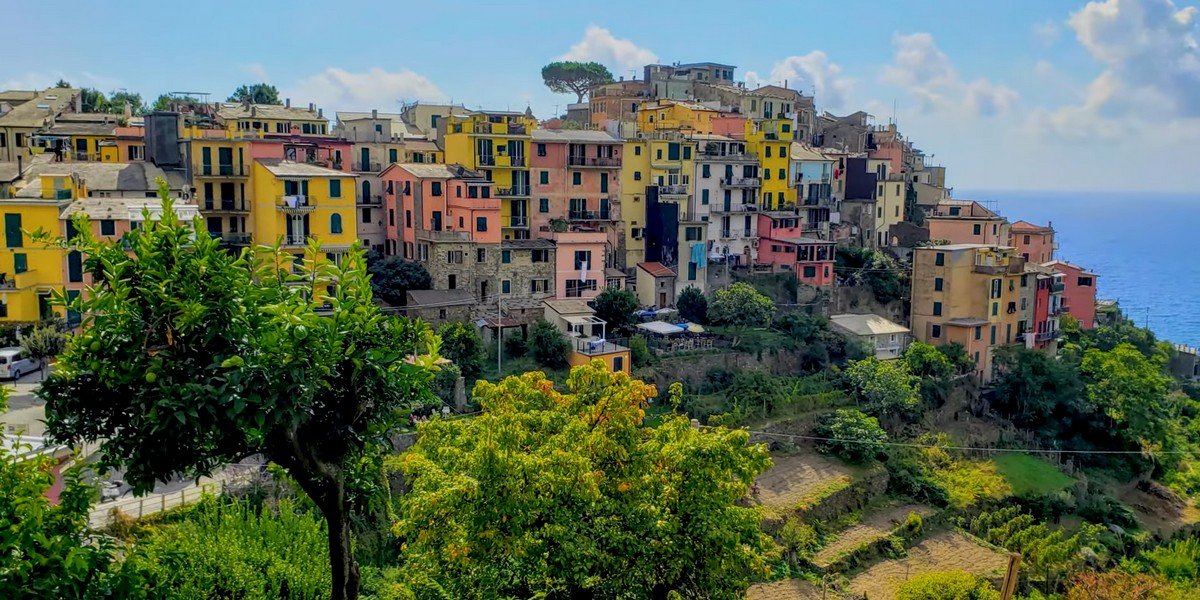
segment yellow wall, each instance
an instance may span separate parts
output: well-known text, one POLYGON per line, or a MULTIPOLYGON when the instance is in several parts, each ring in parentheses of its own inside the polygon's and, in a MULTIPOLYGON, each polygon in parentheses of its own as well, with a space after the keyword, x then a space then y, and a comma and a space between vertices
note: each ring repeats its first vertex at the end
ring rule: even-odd
MULTIPOLYGON (((523 116, 504 116, 505 122, 491 123, 487 114, 480 113, 462 117, 452 116, 447 120, 445 139, 444 163, 449 164, 461 164, 471 169, 491 174, 491 180, 497 189, 513 188, 513 172, 518 171, 528 172, 532 152, 531 133, 537 126, 536 119, 523 116), (492 156, 494 160, 494 165, 482 165, 478 164, 477 141, 485 138, 491 140, 493 145, 492 156), (511 140, 522 145, 523 165, 513 165, 506 151, 511 140), (524 126, 524 133, 509 133, 509 123, 524 126), (502 148, 506 149, 503 157, 498 150, 502 148)), ((512 206, 513 199, 504 196, 501 201, 501 224, 508 224, 513 213, 512 206)), ((515 200, 527 202, 527 214, 534 208, 528 194, 515 200)), ((531 188, 532 180, 531 174, 528 179, 531 188)))
POLYGON ((746 122, 746 141, 747 151, 758 158, 762 180, 762 202, 765 210, 776 210, 794 207, 796 200, 796 191, 789 179, 790 145, 794 138, 791 119, 759 119, 746 122), (769 148, 770 156, 766 156, 769 148))
POLYGON ((284 120, 246 117, 238 119, 232 119, 225 121, 225 130, 236 134, 255 133, 261 132, 265 134, 282 135, 289 135, 293 132, 289 128, 293 125, 301 129, 297 135, 314 135, 319 136, 328 135, 328 120, 314 118, 310 120, 296 119, 284 120), (307 133, 303 131, 303 124, 308 124, 312 129, 307 133), (258 129, 253 128, 256 123, 260 125, 258 129), (283 131, 278 130, 280 125, 284 127, 283 131))
POLYGON ((904 220, 905 189, 906 185, 904 181, 898 179, 885 181, 878 184, 880 194, 877 194, 875 226, 875 243, 882 245, 892 245, 888 232, 891 226, 904 220), (880 233, 883 237, 881 242, 880 233))
POLYGON ((692 133, 707 134, 712 134, 712 118, 720 113, 715 110, 666 101, 662 103, 656 101, 641 103, 637 115, 637 122, 638 130, 644 132, 659 130, 671 130, 690 129, 692 133))
POLYGON ((84 160, 91 162, 98 162, 102 160, 101 155, 101 142, 106 141, 111 142, 115 140, 115 136, 110 135, 100 136, 90 136, 79 135, 70 137, 70 149, 67 154, 66 160, 73 161, 81 161, 77 157, 77 145, 81 139, 84 143, 86 156, 84 160))
POLYGON ((292 216, 280 209, 281 199, 285 192, 284 180, 308 181, 308 204, 315 207, 307 213, 309 220, 309 236, 315 238, 327 247, 349 246, 356 241, 355 180, 353 176, 328 177, 282 178, 276 176, 260 163, 254 162, 252 172, 253 202, 251 206, 252 237, 255 244, 272 244, 287 234, 287 221, 292 216), (341 183, 340 197, 330 198, 330 178, 340 179, 341 183), (331 233, 331 217, 335 214, 341 215, 342 233, 331 233))
POLYGON ((589 364, 593 360, 601 360, 609 370, 613 370, 614 360, 615 357, 621 357, 622 361, 622 365, 621 372, 630 373, 631 365, 631 354, 629 350, 621 351, 598 355, 588 355, 572 350, 568 355, 568 362, 571 367, 581 366, 589 364))
POLYGON ((643 262, 645 249, 644 238, 635 240, 631 232, 634 227, 642 228, 646 227, 646 203, 645 188, 651 181, 649 142, 642 140, 629 140, 624 143, 622 154, 622 166, 620 174, 621 213, 625 231, 625 263, 628 268, 632 268, 639 262, 643 262), (636 181, 633 173, 640 173, 641 179, 636 181))
MULTIPOLYGON (((27 232, 33 232, 40 229, 52 235, 60 235, 59 213, 69 204, 70 199, 12 199, 0 201, 0 210, 3 214, 3 222, 8 223, 8 215, 20 215, 22 232, 20 246, 10 246, 6 232, 0 232, 4 246, 0 254, 0 272, 6 273, 6 283, 0 287, 0 297, 7 306, 7 316, 0 316, 0 322, 27 322, 40 320, 39 294, 64 288, 64 255, 61 249, 42 248, 40 244, 33 242, 27 232), (19 274, 15 272, 16 255, 25 255, 27 270, 19 274)), ((61 309, 55 308, 56 313, 62 316, 61 309)), ((52 187, 48 192, 53 195, 52 187)))

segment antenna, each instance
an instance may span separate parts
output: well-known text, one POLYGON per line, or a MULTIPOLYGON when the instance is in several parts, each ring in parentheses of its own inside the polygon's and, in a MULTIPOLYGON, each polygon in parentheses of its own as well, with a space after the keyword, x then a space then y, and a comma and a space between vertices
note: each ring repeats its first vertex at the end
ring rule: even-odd
POLYGON ((896 113, 897 101, 895 97, 894 96, 893 103, 893 111, 891 121, 892 124, 897 124, 896 121, 896 113))

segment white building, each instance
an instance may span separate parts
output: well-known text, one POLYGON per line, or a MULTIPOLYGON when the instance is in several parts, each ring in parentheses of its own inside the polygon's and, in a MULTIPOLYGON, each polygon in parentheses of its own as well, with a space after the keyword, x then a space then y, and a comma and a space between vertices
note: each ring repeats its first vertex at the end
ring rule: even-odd
POLYGON ((833 329, 858 338, 875 351, 875 356, 881 360, 895 359, 901 356, 911 341, 911 330, 875 314, 841 314, 830 316, 830 324, 833 329))
POLYGON ((695 135, 698 151, 693 179, 695 191, 692 201, 698 220, 707 222, 707 249, 710 260, 720 262, 729 260, 741 265, 753 264, 756 260, 757 220, 761 182, 757 158, 746 152, 745 142, 720 135, 695 135))

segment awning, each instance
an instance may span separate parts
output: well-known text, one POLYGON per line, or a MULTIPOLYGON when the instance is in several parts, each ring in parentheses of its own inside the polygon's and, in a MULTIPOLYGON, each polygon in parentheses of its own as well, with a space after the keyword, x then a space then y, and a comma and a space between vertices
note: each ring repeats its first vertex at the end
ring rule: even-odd
POLYGON ((637 324, 637 328, 661 335, 670 335, 685 332, 684 328, 668 323, 660 321, 651 321, 637 324))

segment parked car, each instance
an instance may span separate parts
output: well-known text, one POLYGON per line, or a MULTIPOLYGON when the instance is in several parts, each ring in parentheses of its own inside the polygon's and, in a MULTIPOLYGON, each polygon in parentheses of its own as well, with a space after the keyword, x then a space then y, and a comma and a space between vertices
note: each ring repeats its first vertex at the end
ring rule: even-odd
POLYGON ((8 347, 0 349, 0 378, 18 379, 25 374, 41 370, 43 366, 40 361, 29 357, 25 350, 19 347, 8 347))

